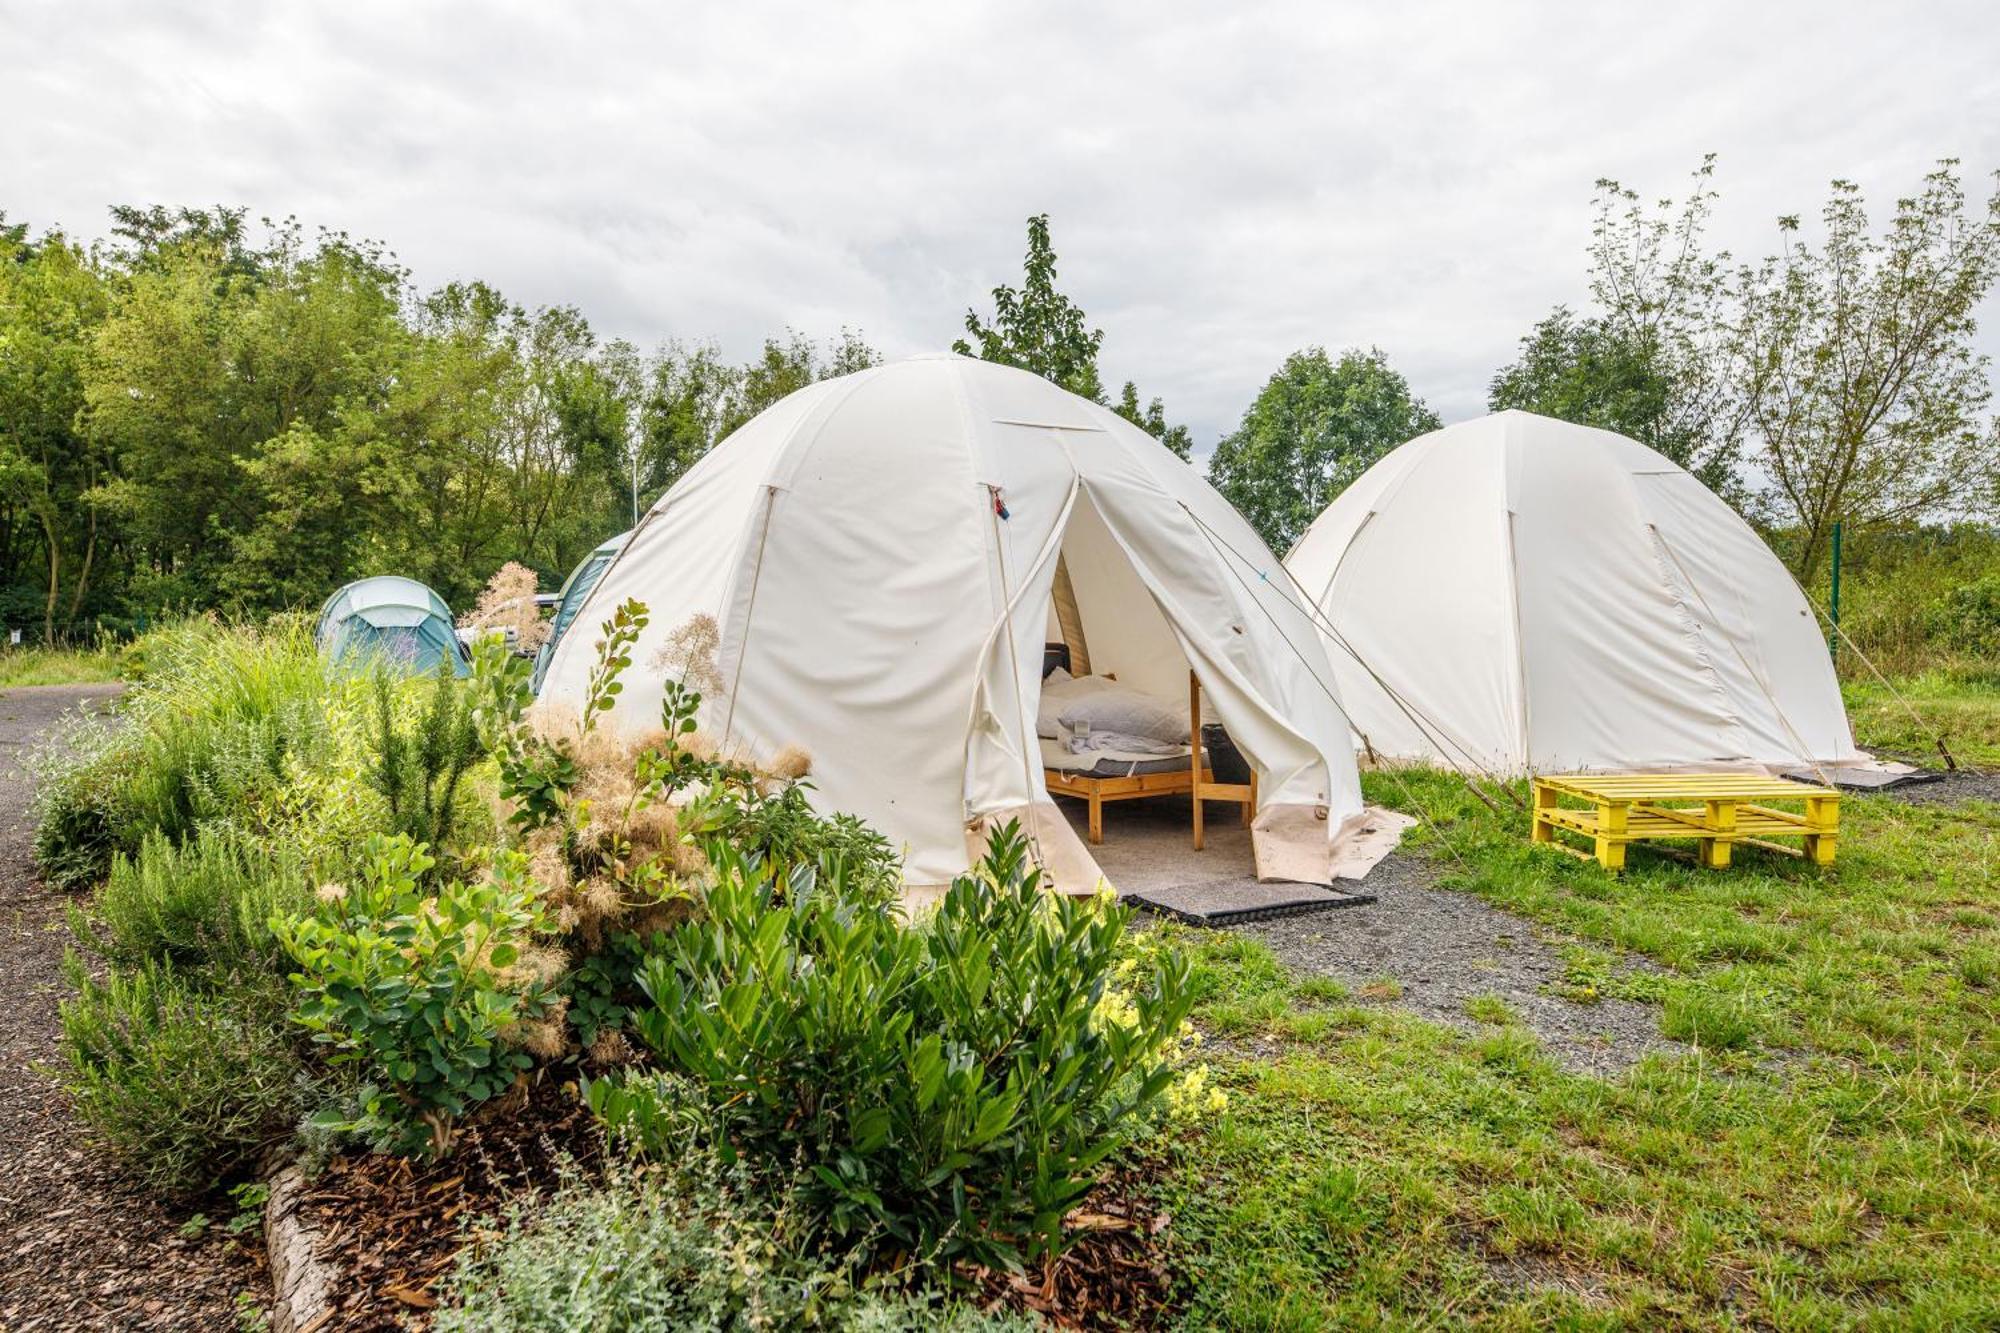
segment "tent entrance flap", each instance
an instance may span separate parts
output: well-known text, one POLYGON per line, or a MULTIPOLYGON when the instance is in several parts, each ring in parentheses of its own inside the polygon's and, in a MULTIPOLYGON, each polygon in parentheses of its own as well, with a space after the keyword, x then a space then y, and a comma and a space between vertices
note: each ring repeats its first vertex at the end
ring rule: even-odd
MULTIPOLYGON (((1076 637, 1088 641, 1090 669, 1179 709, 1187 700, 1190 746, 1200 746, 1203 721, 1219 722, 1250 764, 1252 780, 1212 792, 1217 800, 1249 800, 1260 815, 1252 821, 1251 850, 1257 877, 1327 884, 1332 877, 1332 830, 1328 823, 1327 775, 1320 755, 1248 684, 1248 674, 1233 656, 1244 651, 1248 616, 1230 579, 1172 498, 1139 487, 1083 485, 1063 534, 1059 567, 1074 597, 1076 637), (1285 778, 1272 801, 1271 775, 1285 778)), ((1190 805, 1202 786, 1191 755, 1190 805)), ((1193 850, 1201 847, 1191 809, 1193 850)), ((1066 643, 1072 625, 1062 624, 1066 643)))

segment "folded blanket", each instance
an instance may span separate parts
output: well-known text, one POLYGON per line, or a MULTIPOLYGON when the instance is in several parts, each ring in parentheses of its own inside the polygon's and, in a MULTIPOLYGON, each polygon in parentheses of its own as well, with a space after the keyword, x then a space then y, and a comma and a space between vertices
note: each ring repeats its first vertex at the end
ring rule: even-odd
POLYGON ((1130 754, 1169 756, 1189 753, 1189 745, 1157 740, 1153 738, 1126 733, 1093 731, 1083 735, 1072 734, 1063 739, 1064 746, 1072 753, 1079 754, 1091 751, 1114 751, 1130 754))

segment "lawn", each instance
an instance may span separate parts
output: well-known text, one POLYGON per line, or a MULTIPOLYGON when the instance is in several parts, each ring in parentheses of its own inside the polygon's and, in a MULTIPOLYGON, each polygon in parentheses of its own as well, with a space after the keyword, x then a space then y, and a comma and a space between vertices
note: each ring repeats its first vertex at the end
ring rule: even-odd
POLYGON ((1843 692, 1857 739, 1862 745, 1935 767, 1942 762, 1936 751, 1935 736, 1941 732, 1958 763, 1981 768, 2000 768, 2000 670, 1990 667, 1938 668, 1898 681, 1893 691, 1870 679, 1845 683, 1843 692))
MULTIPOLYGON (((1434 825, 1409 839, 1445 884, 1581 939, 1555 989, 1586 1000, 1607 994, 1657 1004, 1664 1033, 1693 1047, 1688 1055, 1653 1056, 1611 1081, 1564 1072, 1500 1001, 1472 1006, 1473 1032, 1455 1032, 1400 1011, 1387 984, 1352 995, 1327 979, 1290 976, 1258 942, 1223 932, 1161 930, 1151 948, 1177 941, 1191 952, 1217 1076, 1232 1098, 1229 1111, 1167 1153, 1160 1185, 1189 1327, 1308 1329, 1343 1327, 1993 1326, 2000 1318, 2000 1035, 2000 806, 1917 806, 1878 796, 1847 801, 1839 865, 1825 873, 1753 848, 1718 875, 1639 849, 1624 878, 1527 844, 1524 816, 1496 816, 1444 775, 1369 778, 1372 800, 1422 808, 1434 825), (1620 955, 1651 958, 1655 969, 1618 969, 1620 955)), ((2000 696, 1945 700, 1992 737, 2000 696)))
POLYGON ((107 682, 120 679, 120 659, 117 652, 93 649, 43 648, 14 648, 0 651, 0 688, 107 682))

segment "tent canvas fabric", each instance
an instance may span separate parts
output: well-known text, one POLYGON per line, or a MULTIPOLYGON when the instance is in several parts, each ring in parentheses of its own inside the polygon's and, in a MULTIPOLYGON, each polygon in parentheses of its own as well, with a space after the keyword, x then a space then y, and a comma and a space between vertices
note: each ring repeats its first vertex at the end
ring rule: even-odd
POLYGON ((571 628, 590 592, 632 535, 629 530, 601 543, 575 567, 560 588, 548 635, 538 649, 532 679, 532 689, 539 691, 545 678, 555 647, 571 628))
POLYGON ((1629 438, 1520 411, 1509 411, 1431 432, 1392 451, 1334 500, 1285 560, 1300 589, 1317 603, 1343 699, 1366 746, 1381 758, 1470 766, 1496 774, 1653 768, 1812 767, 1860 761, 1816 616, 1787 569, 1739 516, 1686 470, 1629 438))
POLYGON ((1017 369, 949 355, 913 358, 819 383, 783 399, 713 449, 655 505, 592 593, 580 617, 592 630, 566 635, 551 659, 542 699, 559 708, 581 702, 605 616, 628 597, 645 602, 651 615, 610 718, 631 732, 657 725, 664 675, 675 667, 658 656, 678 626, 706 613, 719 623, 718 687, 703 699, 703 724, 728 747, 763 757, 790 743, 810 750, 815 804, 860 816, 905 849, 905 882, 914 889, 942 885, 967 868, 993 826, 1020 819, 1057 889, 1090 892, 1102 874, 1046 791, 1035 732, 1043 650, 1060 556, 1097 672, 1185 707, 1191 666, 1213 711, 1261 775, 1253 840, 1261 876, 1328 880, 1336 847, 1363 811, 1348 725, 1308 614, 1278 589, 1279 565, 1239 516, 1186 464, 1116 414, 1017 369))
POLYGON ((465 676, 470 664, 456 635, 450 608, 436 592, 414 580, 398 576, 378 576, 351 582, 332 594, 322 608, 314 636, 322 655, 335 662, 365 659, 385 661, 425 674, 436 670, 441 661, 450 661, 455 674, 465 676))

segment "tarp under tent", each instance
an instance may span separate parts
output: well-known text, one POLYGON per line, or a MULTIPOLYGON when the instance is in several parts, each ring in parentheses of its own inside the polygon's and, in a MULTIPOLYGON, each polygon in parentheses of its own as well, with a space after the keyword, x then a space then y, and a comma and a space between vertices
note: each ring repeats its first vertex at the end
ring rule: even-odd
POLYGON ((383 575, 354 581, 335 592, 322 607, 314 636, 322 655, 338 663, 381 661, 422 673, 436 672, 440 662, 448 661, 458 676, 469 674, 470 664, 466 651, 456 635, 450 608, 436 592, 413 579, 383 575))
POLYGON ((1495 774, 1657 768, 1814 768, 1860 761, 1814 612, 1786 568, 1735 511, 1678 464, 1626 437, 1517 410, 1433 431, 1394 450, 1343 492, 1302 537, 1285 562, 1301 591, 1317 603, 1333 669, 1365 750, 1383 759, 1447 763, 1495 774))
POLYGON ((580 705, 600 637, 594 627, 628 597, 645 602, 651 616, 610 717, 631 733, 657 727, 664 672, 655 662, 678 626, 707 614, 719 625, 718 681, 703 700, 703 725, 723 746, 760 757, 792 743, 810 750, 815 805, 858 815, 905 849, 905 882, 916 897, 964 872, 995 825, 1019 819, 1055 888, 1087 893, 1101 881, 1098 867, 1047 793, 1037 729, 1046 629, 1053 619, 1059 569, 1087 634, 1091 669, 1186 712, 1191 667, 1210 709, 1260 777, 1252 841, 1259 878, 1327 883, 1364 820, 1350 730, 1307 611, 1282 594, 1279 565, 1240 517, 1185 463, 1116 414, 1018 369, 946 354, 899 361, 819 383, 784 398, 713 449, 652 508, 581 609, 586 628, 557 645, 542 695, 545 706, 580 705))
POLYGON ((592 550, 572 571, 559 590, 548 634, 537 651, 531 687, 538 692, 542 686, 555 648, 574 623, 581 608, 607 568, 623 549, 632 534, 629 530, 609 539, 592 550))

